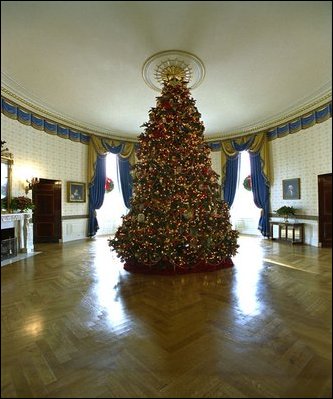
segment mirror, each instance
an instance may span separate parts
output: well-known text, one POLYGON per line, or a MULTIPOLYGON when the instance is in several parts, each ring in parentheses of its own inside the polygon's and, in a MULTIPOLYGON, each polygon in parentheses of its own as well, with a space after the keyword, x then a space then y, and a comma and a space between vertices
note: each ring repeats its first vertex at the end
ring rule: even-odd
POLYGON ((10 208, 11 195, 12 183, 12 169, 13 161, 12 154, 8 153, 5 156, 1 155, 1 213, 9 212, 10 208))

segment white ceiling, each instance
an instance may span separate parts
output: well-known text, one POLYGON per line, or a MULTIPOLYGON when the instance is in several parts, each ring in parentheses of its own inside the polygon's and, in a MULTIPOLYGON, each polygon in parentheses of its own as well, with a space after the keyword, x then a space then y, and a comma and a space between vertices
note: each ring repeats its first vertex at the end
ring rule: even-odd
POLYGON ((40 111, 50 112, 54 118, 99 134, 134 139, 143 131, 139 126, 148 120, 148 110, 154 106, 158 93, 147 86, 142 77, 143 64, 153 54, 166 50, 183 50, 193 54, 203 61, 206 74, 204 80, 192 93, 205 126, 206 139, 227 137, 272 126, 303 111, 331 100, 332 47, 332 2, 326 1, 113 1, 1 1, 1 78, 2 94, 40 111))

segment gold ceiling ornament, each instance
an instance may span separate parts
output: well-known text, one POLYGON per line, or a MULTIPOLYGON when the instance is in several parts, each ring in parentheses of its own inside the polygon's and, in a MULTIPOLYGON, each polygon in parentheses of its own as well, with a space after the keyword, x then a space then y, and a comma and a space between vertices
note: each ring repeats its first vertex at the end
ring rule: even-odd
POLYGON ((205 75, 205 69, 201 60, 193 54, 184 51, 176 50, 167 50, 156 54, 147 59, 143 66, 142 72, 143 78, 147 85, 157 91, 161 91, 165 81, 174 81, 176 84, 178 80, 188 82, 188 87, 192 89, 196 88, 202 81, 205 75))
POLYGON ((183 62, 182 60, 175 59, 171 60, 167 60, 163 61, 155 68, 155 78, 159 83, 163 84, 164 81, 169 81, 174 79, 180 81, 185 81, 189 82, 191 78, 192 74, 191 67, 183 62))

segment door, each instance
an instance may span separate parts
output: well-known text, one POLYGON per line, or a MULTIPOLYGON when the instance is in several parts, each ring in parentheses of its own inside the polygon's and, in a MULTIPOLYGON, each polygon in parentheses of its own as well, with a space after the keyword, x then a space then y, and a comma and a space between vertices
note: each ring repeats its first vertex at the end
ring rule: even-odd
POLYGON ((61 221, 61 181, 46 179, 40 179, 39 183, 35 184, 32 191, 33 200, 35 207, 33 215, 34 243, 45 243, 58 242, 62 238, 61 221))
POLYGON ((332 247, 332 174, 327 174, 323 175, 318 175, 318 186, 319 208, 319 241, 323 247, 332 247))

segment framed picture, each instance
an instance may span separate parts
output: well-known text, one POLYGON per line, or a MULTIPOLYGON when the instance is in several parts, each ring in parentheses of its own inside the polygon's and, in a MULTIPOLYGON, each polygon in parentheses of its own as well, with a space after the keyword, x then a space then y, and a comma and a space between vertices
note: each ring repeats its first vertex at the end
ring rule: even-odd
POLYGON ((294 178, 292 179, 288 179, 282 180, 283 192, 283 199, 289 199, 291 200, 300 199, 300 178, 294 178))
POLYGON ((67 198, 68 202, 85 202, 86 200, 86 183, 74 182, 69 181, 68 183, 67 181, 67 198))

